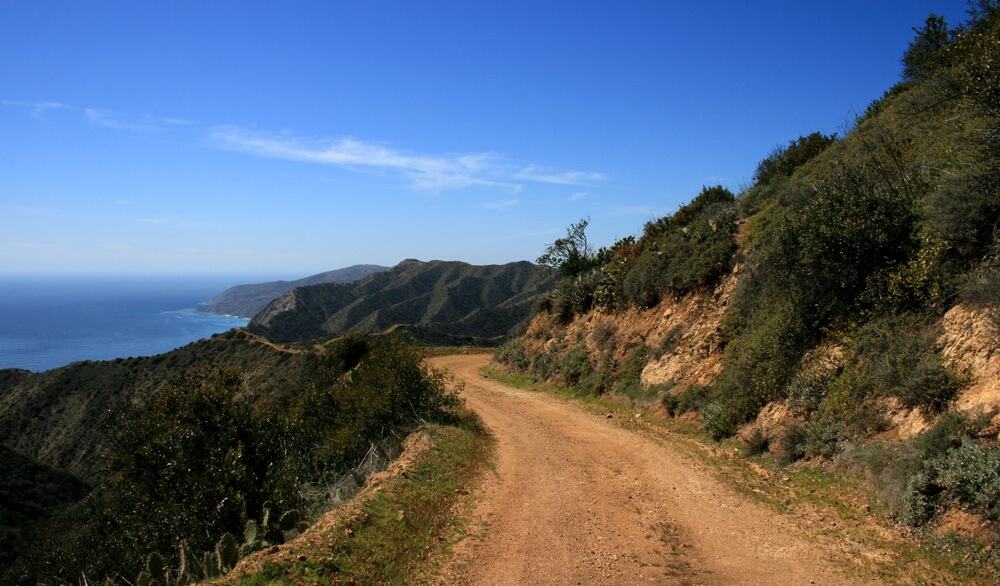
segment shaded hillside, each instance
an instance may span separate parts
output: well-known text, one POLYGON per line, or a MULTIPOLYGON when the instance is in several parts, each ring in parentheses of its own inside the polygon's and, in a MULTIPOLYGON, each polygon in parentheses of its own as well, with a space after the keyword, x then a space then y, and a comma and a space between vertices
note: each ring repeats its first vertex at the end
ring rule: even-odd
POLYGON ((48 466, 71 473, 88 482, 96 482, 105 471, 108 445, 116 414, 135 400, 144 399, 176 383, 191 372, 207 372, 219 369, 239 369, 244 379, 243 394, 253 397, 278 397, 296 386, 303 374, 307 356, 283 351, 240 330, 232 330, 160 355, 107 361, 83 361, 42 373, 34 373, 11 369, 0 371, 0 444, 48 466))
POLYGON ((242 556, 294 539, 320 513, 352 493, 365 478, 385 465, 404 436, 418 425, 454 420, 456 401, 446 392, 444 376, 426 366, 418 347, 402 336, 345 335, 322 347, 288 351, 244 331, 236 331, 151 359, 79 364, 38 376, 4 372, 5 401, 13 395, 31 407, 19 411, 6 402, 2 426, 6 434, 17 424, 19 436, 5 437, 48 458, 61 459, 97 479, 90 487, 1 445, 0 466, 7 478, 1 481, 0 583, 70 583, 84 580, 130 584, 201 582, 231 570, 242 556))
POLYGON ((354 265, 345 268, 324 272, 293 281, 277 281, 253 284, 246 284, 233 286, 220 293, 198 308, 201 312, 232 315, 249 318, 253 317, 279 296, 297 287, 328 283, 352 283, 373 274, 387 270, 390 268, 374 265, 354 265))
POLYGON ((461 262, 406 260, 390 270, 350 285, 328 284, 297 288, 276 299, 254 318, 248 329, 276 341, 301 342, 340 334, 353 329, 375 334, 402 327, 422 340, 446 344, 490 344, 501 340, 530 318, 537 300, 552 289, 555 281, 555 271, 527 262, 518 262, 501 265, 476 266, 461 262))

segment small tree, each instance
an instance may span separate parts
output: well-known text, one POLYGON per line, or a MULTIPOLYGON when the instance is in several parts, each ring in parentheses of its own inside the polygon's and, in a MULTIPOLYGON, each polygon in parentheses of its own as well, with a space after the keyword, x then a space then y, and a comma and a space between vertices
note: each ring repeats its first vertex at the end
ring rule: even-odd
POLYGON ((588 241, 585 231, 589 223, 589 218, 584 218, 570 226, 565 237, 557 239, 546 247, 545 252, 536 260, 540 264, 558 269, 563 276, 570 277, 582 274, 594 266, 594 253, 588 241))
POLYGON ((923 27, 913 29, 916 34, 909 46, 902 59, 904 67, 903 75, 905 80, 911 80, 924 78, 943 65, 945 55, 941 50, 951 41, 952 35, 944 18, 935 14, 930 14, 926 19, 923 27))

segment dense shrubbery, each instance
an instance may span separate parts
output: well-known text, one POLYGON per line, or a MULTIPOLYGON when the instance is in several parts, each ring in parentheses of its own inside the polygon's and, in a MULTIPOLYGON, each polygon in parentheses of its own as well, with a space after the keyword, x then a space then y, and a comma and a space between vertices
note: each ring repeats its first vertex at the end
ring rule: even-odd
POLYGON ((919 317, 911 315, 899 315, 873 320, 858 330, 848 346, 845 367, 841 374, 829 382, 821 407, 822 412, 830 417, 839 417, 849 421, 869 421, 865 413, 875 407, 871 402, 884 397, 894 396, 910 407, 921 407, 932 413, 943 410, 954 397, 960 386, 957 377, 944 366, 935 343, 935 331, 919 317))
POLYGON ((183 540, 193 552, 209 551, 225 533, 243 536, 248 521, 260 523, 265 508, 278 520, 284 513, 313 507, 300 489, 307 483, 331 482, 362 458, 373 444, 395 430, 403 430, 421 420, 439 418, 454 399, 445 393, 442 375, 425 366, 418 351, 408 342, 392 336, 374 343, 362 337, 350 337, 333 345, 317 366, 312 385, 278 405, 254 405, 240 398, 241 379, 237 373, 223 372, 209 376, 194 376, 121 415, 121 432, 116 440, 110 480, 68 513, 58 518, 40 533, 32 550, 22 557, 19 569, 29 576, 56 576, 73 582, 83 572, 91 579, 103 576, 133 580, 152 551, 163 555, 168 565, 177 565, 178 544, 183 540))
POLYGON ((609 247, 592 254, 585 237, 586 219, 571 226, 566 237, 556 240, 538 261, 559 267, 564 277, 540 308, 555 315, 564 322, 597 306, 607 310, 618 310, 630 304, 642 307, 652 307, 664 296, 680 296, 699 289, 710 287, 730 269, 735 248, 735 201, 733 193, 719 186, 704 189, 692 202, 679 209, 674 215, 646 224, 642 238, 627 237, 609 247))

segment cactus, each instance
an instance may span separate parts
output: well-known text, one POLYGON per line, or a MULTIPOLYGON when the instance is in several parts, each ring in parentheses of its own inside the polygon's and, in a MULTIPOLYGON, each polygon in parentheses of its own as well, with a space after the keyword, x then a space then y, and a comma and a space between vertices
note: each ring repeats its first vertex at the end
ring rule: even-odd
POLYGON ((270 513, 271 505, 270 501, 266 501, 262 507, 262 515, 261 526, 266 529, 270 524, 270 513))
POLYGON ((291 509, 282 514, 278 522, 278 528, 284 532, 293 530, 300 518, 298 511, 291 509))
POLYGON ((202 556, 202 566, 204 569, 204 578, 214 578, 222 574, 219 557, 213 552, 204 552, 202 556))
POLYGON ((178 580, 183 583, 193 581, 198 581, 206 578, 205 569, 201 561, 199 561, 187 540, 181 540, 179 547, 179 554, 180 566, 178 574, 178 580))
POLYGON ((227 532, 222 537, 216 545, 216 554, 218 558, 221 572, 227 572, 233 569, 239 560, 239 546, 233 536, 227 532))
POLYGON ((160 580, 165 575, 166 569, 165 563, 162 556, 157 552, 153 552, 147 559, 145 570, 149 573, 151 580, 160 580))

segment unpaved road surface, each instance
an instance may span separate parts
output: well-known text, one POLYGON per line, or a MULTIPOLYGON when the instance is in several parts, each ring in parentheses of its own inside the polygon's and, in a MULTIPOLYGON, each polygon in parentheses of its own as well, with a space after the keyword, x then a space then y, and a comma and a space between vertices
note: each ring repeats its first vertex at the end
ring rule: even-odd
POLYGON ((497 469, 488 473, 471 515, 470 535, 455 546, 453 559, 445 568, 439 582, 482 584, 843 584, 857 581, 834 565, 821 547, 810 541, 804 530, 790 520, 722 485, 702 464, 663 445, 566 401, 539 393, 515 389, 481 376, 479 370, 490 358, 484 355, 434 357, 431 362, 452 372, 465 386, 463 397, 497 438, 497 469))

